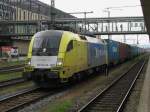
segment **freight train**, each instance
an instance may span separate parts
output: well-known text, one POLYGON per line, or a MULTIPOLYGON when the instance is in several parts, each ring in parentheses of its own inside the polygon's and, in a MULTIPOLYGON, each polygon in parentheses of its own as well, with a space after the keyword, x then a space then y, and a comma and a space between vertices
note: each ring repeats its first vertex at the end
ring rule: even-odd
POLYGON ((83 75, 88 78, 88 75, 93 73, 94 71, 98 71, 102 68, 107 68, 108 65, 115 64, 119 63, 136 56, 142 53, 143 51, 142 49, 135 46, 132 46, 114 41, 112 40, 103 40, 96 38, 91 37, 77 34, 67 31, 55 30, 45 30, 47 31, 42 31, 37 33, 33 36, 29 46, 29 48, 26 65, 24 69, 23 76, 29 79, 31 79, 38 85, 43 87, 47 87, 52 85, 56 85, 61 83, 65 83, 73 80, 77 80, 81 78, 83 75))

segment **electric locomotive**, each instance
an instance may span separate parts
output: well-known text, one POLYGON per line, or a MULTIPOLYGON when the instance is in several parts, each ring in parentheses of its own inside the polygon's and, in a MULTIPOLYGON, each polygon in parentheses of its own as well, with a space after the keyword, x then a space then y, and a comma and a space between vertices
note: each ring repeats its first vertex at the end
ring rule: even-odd
POLYGON ((100 39, 81 35, 66 31, 56 30, 45 30, 47 31, 42 31, 35 34, 32 38, 30 43, 29 48, 26 65, 24 69, 23 76, 32 80, 38 85, 43 87, 47 87, 53 84, 57 84, 64 83, 68 82, 71 79, 75 79, 81 76, 83 72, 90 73, 91 73, 96 70, 99 70, 102 66, 106 66, 107 64, 107 50, 106 43, 100 39))

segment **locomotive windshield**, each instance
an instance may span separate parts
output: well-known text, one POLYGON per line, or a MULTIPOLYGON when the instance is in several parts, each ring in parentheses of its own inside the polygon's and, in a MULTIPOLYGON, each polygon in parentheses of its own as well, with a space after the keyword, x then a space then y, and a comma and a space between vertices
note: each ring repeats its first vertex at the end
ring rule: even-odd
POLYGON ((33 51, 33 56, 54 56, 58 55, 58 53, 60 42, 62 36, 62 32, 58 31, 42 31, 44 32, 40 32, 36 34, 35 33, 35 37, 33 45, 33 49, 32 53, 33 51))

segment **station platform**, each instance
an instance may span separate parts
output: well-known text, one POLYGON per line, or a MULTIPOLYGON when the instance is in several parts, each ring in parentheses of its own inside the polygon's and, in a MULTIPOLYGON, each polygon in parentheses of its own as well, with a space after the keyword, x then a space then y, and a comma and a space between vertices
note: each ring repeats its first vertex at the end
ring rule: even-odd
POLYGON ((145 79, 142 90, 141 94, 138 108, 137 112, 150 112, 150 55, 149 58, 148 65, 145 77, 145 79))

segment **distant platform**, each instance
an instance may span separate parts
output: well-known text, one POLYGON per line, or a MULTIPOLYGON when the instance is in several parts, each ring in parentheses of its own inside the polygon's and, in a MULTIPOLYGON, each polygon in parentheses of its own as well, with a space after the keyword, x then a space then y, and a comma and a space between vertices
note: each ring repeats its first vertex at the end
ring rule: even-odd
POLYGON ((141 94, 138 108, 138 112, 150 112, 150 55, 149 58, 148 65, 147 69, 144 82, 141 94))

